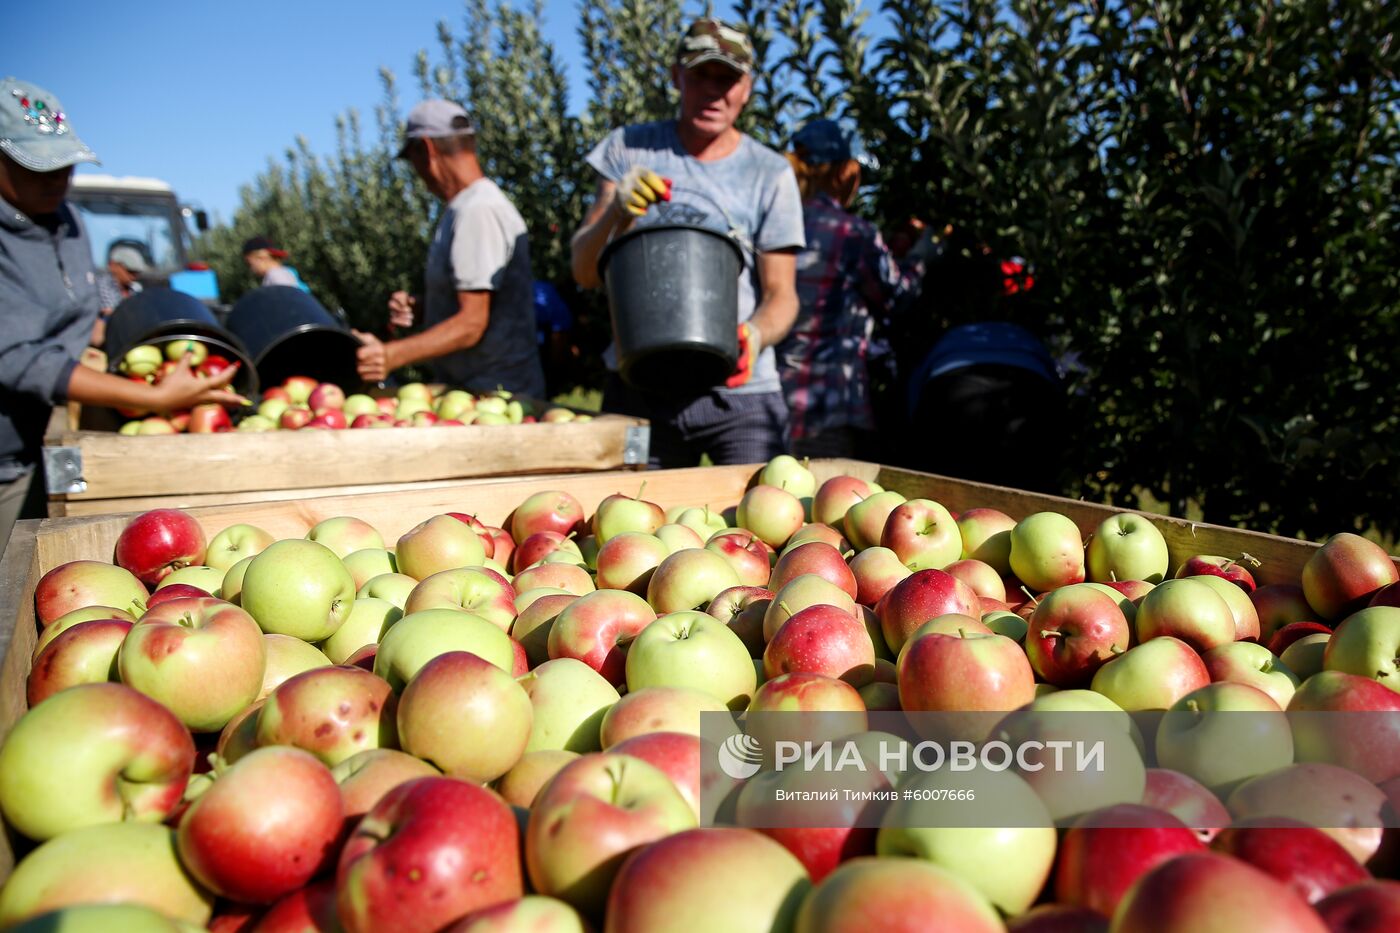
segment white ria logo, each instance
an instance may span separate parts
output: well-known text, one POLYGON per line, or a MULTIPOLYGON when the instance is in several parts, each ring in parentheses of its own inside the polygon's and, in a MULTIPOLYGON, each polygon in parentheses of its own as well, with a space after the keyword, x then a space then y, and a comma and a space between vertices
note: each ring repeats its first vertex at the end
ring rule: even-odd
POLYGON ((757 740, 746 734, 736 734, 730 736, 723 742, 718 751, 718 759, 721 770, 732 779, 745 780, 753 776, 760 770, 762 758, 762 748, 757 740))

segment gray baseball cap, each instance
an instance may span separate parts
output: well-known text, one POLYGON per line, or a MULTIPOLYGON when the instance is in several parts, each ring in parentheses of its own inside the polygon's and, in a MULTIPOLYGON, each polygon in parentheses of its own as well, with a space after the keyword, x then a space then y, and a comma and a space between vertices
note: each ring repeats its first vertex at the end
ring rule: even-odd
POLYGON ((133 274, 140 275, 149 271, 149 266, 140 248, 132 244, 126 243, 118 243, 109 250, 108 260, 124 267, 133 274))
POLYGON ((403 144, 398 153, 399 158, 405 158, 412 139, 437 138, 475 134, 475 127, 466 110, 459 104, 443 99, 429 99, 415 105, 410 112, 405 123, 403 144))
POLYGON ((24 168, 38 172, 56 171, 83 162, 99 163, 96 154, 77 137, 61 104, 55 96, 39 86, 7 76, 0 84, 0 151, 24 168))

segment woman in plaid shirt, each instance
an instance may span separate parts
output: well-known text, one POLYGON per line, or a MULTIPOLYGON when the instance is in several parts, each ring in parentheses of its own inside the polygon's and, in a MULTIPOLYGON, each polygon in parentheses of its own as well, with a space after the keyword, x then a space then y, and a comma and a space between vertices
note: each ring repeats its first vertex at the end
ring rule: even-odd
POLYGON ((849 212, 860 185, 862 164, 870 164, 854 134, 828 119, 810 122, 793 137, 793 152, 787 154, 796 172, 803 200, 806 247, 797 258, 798 321, 777 349, 779 374, 789 408, 793 452, 800 456, 827 457, 849 456, 872 449, 875 426, 868 363, 876 317, 913 289, 922 270, 922 249, 910 250, 909 267, 902 269, 872 223, 849 212))

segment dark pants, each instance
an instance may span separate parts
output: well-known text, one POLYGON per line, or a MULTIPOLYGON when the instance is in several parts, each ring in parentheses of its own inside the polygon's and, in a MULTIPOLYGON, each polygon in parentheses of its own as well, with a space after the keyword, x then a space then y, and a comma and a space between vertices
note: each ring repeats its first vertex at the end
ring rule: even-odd
POLYGON ((1062 454, 1057 436, 1064 416, 1064 391, 1062 386, 1028 370, 1010 366, 979 364, 948 372, 929 381, 921 392, 908 433, 910 465, 917 469, 992 484, 1043 492, 1057 492, 1062 454))
POLYGON ((788 411, 781 392, 742 394, 726 394, 713 390, 693 399, 667 400, 643 394, 629 387, 615 374, 610 374, 605 388, 602 405, 603 411, 646 418, 650 421, 650 468, 696 467, 702 454, 707 454, 715 465, 762 463, 786 451, 788 436, 788 411))

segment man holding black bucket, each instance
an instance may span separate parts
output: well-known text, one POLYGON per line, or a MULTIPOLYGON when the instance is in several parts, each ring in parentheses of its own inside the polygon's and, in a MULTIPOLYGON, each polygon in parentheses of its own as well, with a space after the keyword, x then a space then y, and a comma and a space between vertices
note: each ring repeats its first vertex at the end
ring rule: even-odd
MULTIPOLYGON (((715 464, 762 462, 786 450, 788 413, 779 382, 772 347, 786 335, 796 317, 795 254, 805 245, 801 201, 794 173, 784 157, 739 131, 735 125, 752 91, 753 47, 744 31, 711 18, 695 20, 680 39, 670 77, 681 95, 678 119, 615 129, 587 157, 601 177, 597 198, 572 240, 572 273, 581 287, 601 287, 598 262, 608 244, 628 231, 654 225, 695 224, 732 237, 742 248, 744 261, 737 280, 739 365, 725 383, 678 396, 659 387, 644 390, 625 384, 615 371, 609 378, 603 409, 650 419, 652 467, 693 466, 705 452, 715 464)), ((618 365, 612 348, 605 358, 611 370, 618 365)))

